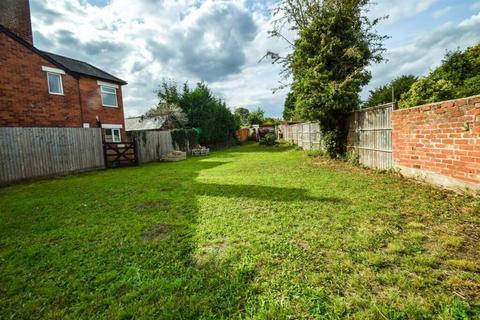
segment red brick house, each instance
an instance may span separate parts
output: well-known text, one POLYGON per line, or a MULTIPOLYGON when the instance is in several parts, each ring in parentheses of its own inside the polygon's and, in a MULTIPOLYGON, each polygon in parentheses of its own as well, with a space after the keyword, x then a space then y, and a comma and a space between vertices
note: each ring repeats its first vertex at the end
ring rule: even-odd
POLYGON ((39 50, 33 46, 33 42, 29 3, 29 0, 0 0, 0 127, 101 127, 106 141, 111 142, 120 142, 126 139, 122 95, 122 87, 126 82, 88 63, 81 61, 39 50))

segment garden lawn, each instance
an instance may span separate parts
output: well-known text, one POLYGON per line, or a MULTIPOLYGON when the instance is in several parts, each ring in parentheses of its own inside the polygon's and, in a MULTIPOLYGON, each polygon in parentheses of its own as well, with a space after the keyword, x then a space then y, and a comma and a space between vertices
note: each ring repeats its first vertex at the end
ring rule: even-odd
POLYGON ((471 197, 457 195, 407 181, 392 174, 369 171, 346 164, 309 156, 286 146, 266 147, 247 145, 176 163, 155 163, 137 167, 109 170, 50 180, 17 185, 0 189, 0 319, 205 319, 210 318, 305 319, 467 319, 480 317, 480 275, 479 271, 480 202, 471 197))

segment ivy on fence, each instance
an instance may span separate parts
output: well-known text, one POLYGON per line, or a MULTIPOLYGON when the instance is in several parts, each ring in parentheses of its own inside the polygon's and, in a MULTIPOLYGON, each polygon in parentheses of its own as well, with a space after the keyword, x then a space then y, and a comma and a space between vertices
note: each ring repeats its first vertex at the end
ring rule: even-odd
POLYGON ((175 129, 171 130, 172 142, 174 148, 178 147, 181 150, 186 151, 187 147, 187 146, 191 148, 197 145, 199 140, 199 135, 197 130, 193 128, 189 129, 175 129))

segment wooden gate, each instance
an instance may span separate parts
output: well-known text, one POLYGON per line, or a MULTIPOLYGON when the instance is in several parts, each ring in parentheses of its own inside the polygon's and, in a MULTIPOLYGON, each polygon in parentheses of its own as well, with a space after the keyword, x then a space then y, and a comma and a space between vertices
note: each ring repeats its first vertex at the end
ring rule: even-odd
POLYGON ((136 143, 135 142, 117 143, 111 143, 103 142, 104 150, 105 166, 108 168, 126 166, 133 166, 138 165, 138 159, 136 143))
POLYGON ((383 169, 389 169, 393 167, 392 140, 392 112, 394 108, 394 104, 387 104, 379 106, 356 111, 348 118, 348 136, 347 143, 348 151, 356 154, 359 158, 360 163, 372 168, 383 169))

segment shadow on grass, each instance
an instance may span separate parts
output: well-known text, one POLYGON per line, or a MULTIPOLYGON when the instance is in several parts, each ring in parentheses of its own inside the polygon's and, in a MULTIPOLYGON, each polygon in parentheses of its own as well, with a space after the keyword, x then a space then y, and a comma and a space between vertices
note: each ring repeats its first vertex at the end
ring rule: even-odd
MULTIPOLYGON (((306 190, 303 189, 248 185, 208 184, 194 181, 200 172, 221 166, 230 162, 208 161, 201 159, 191 159, 188 167, 194 170, 182 172, 181 168, 176 171, 177 179, 181 179, 183 186, 187 186, 177 203, 177 209, 181 210, 185 220, 181 224, 178 218, 171 221, 172 235, 166 239, 155 244, 162 253, 162 259, 168 262, 170 271, 163 273, 162 283, 174 283, 176 285, 164 286, 161 291, 162 300, 155 315, 160 317, 185 318, 234 318, 247 316, 246 301, 256 294, 256 289, 250 285, 256 276, 255 265, 241 264, 237 261, 230 261, 224 257, 219 260, 215 253, 203 258, 199 261, 196 254, 200 248, 195 240, 196 228, 198 228, 197 216, 199 210, 197 200, 197 196, 227 197, 240 201, 244 198, 279 202, 312 201, 345 204, 345 199, 333 197, 317 197, 308 195, 306 190)), ((178 194, 178 189, 170 192, 178 194)))
MULTIPOLYGON (((4 201, 0 201, 2 208, 1 218, 7 221, 0 226, 4 250, 0 254, 0 282, 4 289, 0 291, 0 318, 49 318, 53 315, 58 318, 170 318, 174 319, 221 318, 241 318, 247 316, 246 303, 256 292, 252 284, 256 274, 255 265, 210 255, 200 261, 195 257, 199 246, 197 236, 199 226, 197 197, 205 195, 239 200, 246 198, 280 202, 305 201, 343 203, 343 199, 312 196, 302 189, 246 185, 210 184, 195 182, 200 173, 227 164, 227 161, 211 161, 200 158, 181 163, 157 164, 119 170, 112 170, 51 181, 3 191, 4 201)), ((288 147, 260 148, 253 146, 245 148, 215 153, 215 159, 220 155, 227 157, 238 152, 287 152, 288 147)))
POLYGON ((2 191, 0 219, 5 222, 0 225, 1 240, 0 263, 0 319, 21 318, 26 319, 41 318, 172 319, 229 318, 242 316, 246 299, 251 293, 250 284, 255 274, 254 268, 248 265, 236 265, 228 261, 220 262, 214 257, 200 261, 195 260, 198 209, 195 192, 195 179, 201 171, 214 168, 227 163, 195 160, 179 164, 173 163, 107 171, 48 181, 2 191))
POLYGON ((235 156, 236 154, 255 153, 274 153, 285 152, 290 151, 295 149, 295 147, 284 143, 279 144, 272 146, 262 146, 257 143, 248 143, 241 146, 235 146, 227 149, 219 150, 214 152, 215 157, 220 157, 218 158, 235 156))
POLYGON ((310 201, 327 202, 335 204, 346 204, 350 203, 348 200, 337 197, 320 197, 308 195, 306 190, 295 188, 288 188, 264 186, 252 185, 240 185, 218 184, 212 184, 196 183, 197 195, 203 195, 219 197, 236 198, 250 198, 252 199, 285 202, 302 201, 310 201))

